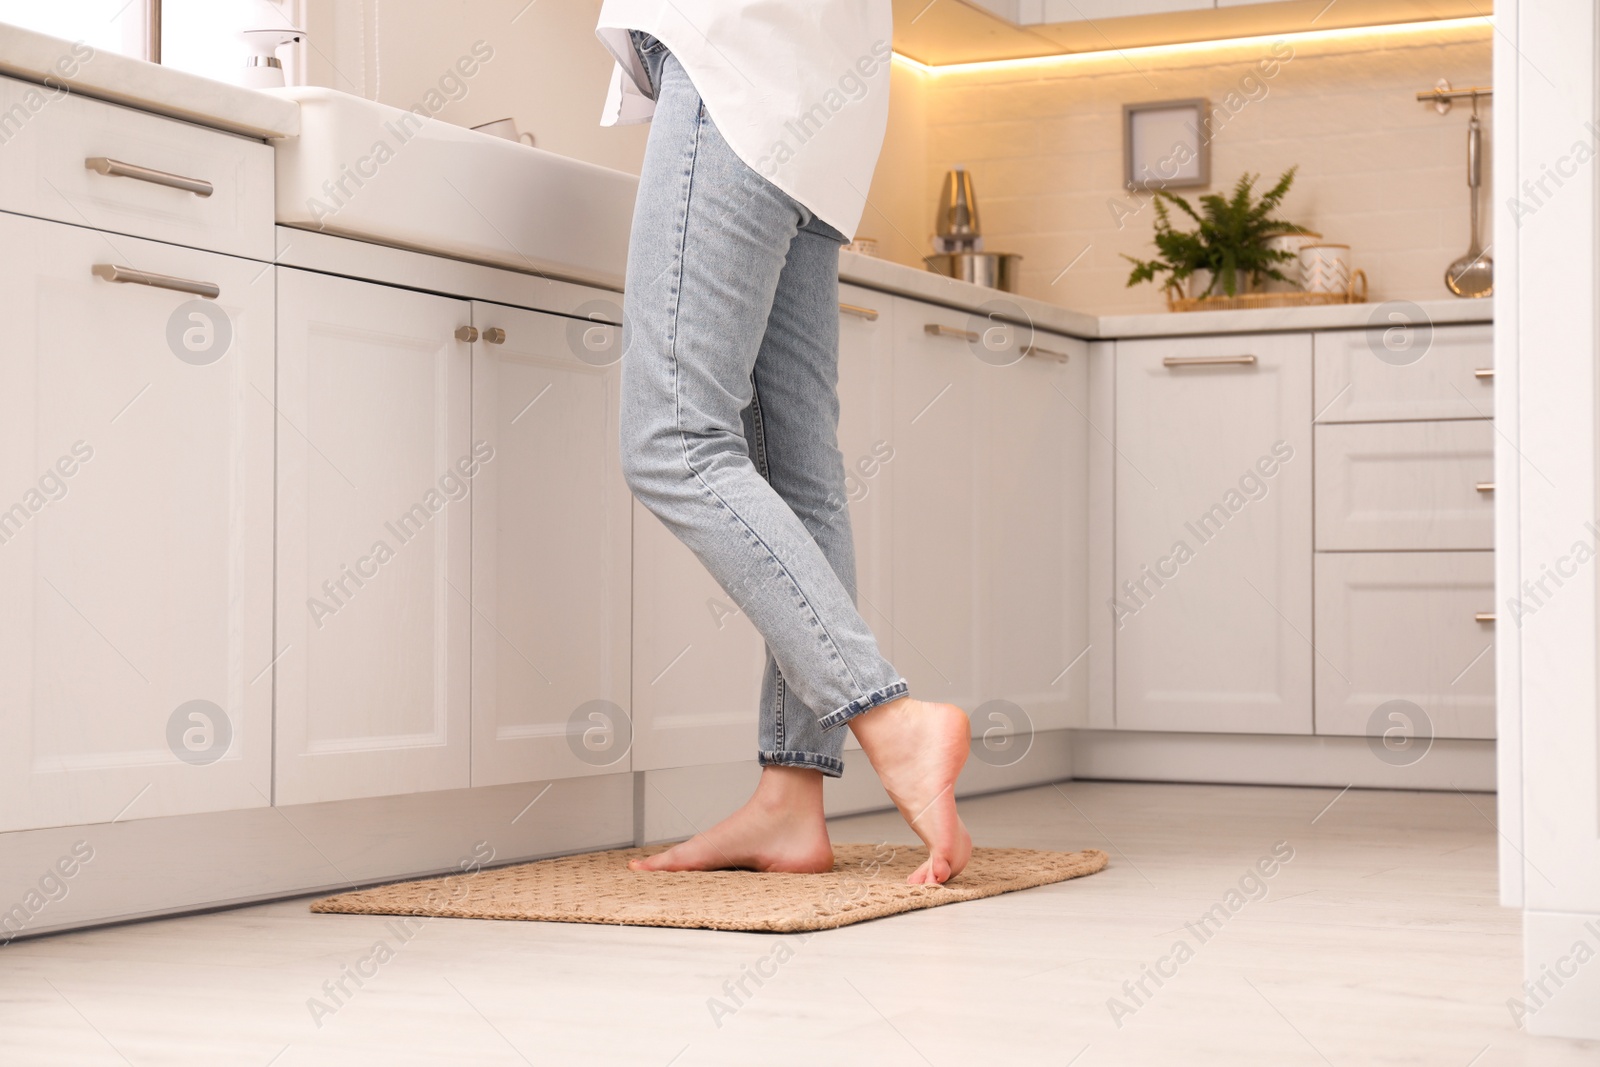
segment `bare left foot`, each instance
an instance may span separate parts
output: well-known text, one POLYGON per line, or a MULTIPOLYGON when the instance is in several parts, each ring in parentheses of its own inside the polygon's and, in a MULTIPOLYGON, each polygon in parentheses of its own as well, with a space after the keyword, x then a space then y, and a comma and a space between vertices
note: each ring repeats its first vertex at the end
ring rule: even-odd
POLYGON ((820 873, 832 870, 834 858, 823 814, 821 773, 800 768, 767 766, 754 795, 739 810, 709 830, 656 855, 628 862, 633 871, 703 871, 733 869, 789 873, 820 873))

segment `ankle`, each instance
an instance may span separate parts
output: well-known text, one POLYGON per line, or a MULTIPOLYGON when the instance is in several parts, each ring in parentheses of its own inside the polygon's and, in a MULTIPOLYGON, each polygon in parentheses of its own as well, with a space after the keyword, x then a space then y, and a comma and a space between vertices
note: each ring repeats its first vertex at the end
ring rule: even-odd
POLYGON ((761 778, 750 802, 769 812, 796 815, 815 813, 820 819, 823 809, 823 776, 820 771, 808 768, 778 765, 763 766, 761 778))

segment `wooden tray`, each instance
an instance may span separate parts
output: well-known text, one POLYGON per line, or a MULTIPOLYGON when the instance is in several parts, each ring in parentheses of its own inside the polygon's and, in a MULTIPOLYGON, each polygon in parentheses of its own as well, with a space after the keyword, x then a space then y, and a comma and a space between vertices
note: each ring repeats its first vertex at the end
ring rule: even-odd
POLYGON ((1174 295, 1174 290, 1168 289, 1166 294, 1169 311, 1178 312, 1274 308, 1332 305, 1365 302, 1367 298, 1367 281, 1364 272, 1358 269, 1352 273, 1350 288, 1343 292, 1305 292, 1243 293, 1232 296, 1216 295, 1201 297, 1182 297, 1174 295))

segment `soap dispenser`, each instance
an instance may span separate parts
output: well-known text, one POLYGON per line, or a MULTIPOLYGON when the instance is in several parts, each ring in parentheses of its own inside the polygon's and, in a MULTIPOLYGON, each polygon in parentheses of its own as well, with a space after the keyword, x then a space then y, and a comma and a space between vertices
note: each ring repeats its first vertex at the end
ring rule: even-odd
POLYGON ((286 84, 281 62, 276 53, 277 49, 285 45, 298 43, 306 39, 304 31, 290 28, 244 30, 241 34, 249 49, 240 83, 245 87, 258 89, 281 88, 286 84))

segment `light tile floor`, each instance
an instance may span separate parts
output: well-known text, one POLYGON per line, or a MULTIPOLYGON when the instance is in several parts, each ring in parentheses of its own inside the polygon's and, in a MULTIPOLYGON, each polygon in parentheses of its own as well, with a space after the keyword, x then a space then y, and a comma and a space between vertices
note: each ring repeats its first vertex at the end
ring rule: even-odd
MULTIPOLYGON (((963 806, 979 844, 1110 851, 1111 868, 1087 879, 806 936, 433 919, 420 921, 405 941, 385 917, 311 915, 306 899, 14 943, 0 952, 0 1065, 70 1065, 629 1064, 986 1065, 999 1064, 1324 1067, 1391 1064, 1479 1067, 1600 1064, 1600 1044, 1532 1038, 1514 1028, 1506 1003, 1519 985, 1519 915, 1496 904, 1493 797, 1472 795, 1113 783, 1071 783, 976 799, 963 806), (1277 846, 1294 856, 1203 940, 1192 926, 1277 846), (341 1004, 315 1018, 310 1005, 382 939, 393 954, 341 1004), (736 1000, 723 987, 754 969, 772 976, 736 1000), (1147 976, 1136 998, 1125 989, 1168 956, 1160 986, 1147 976)), ((837 841, 905 841, 899 818, 887 813, 835 820, 837 841)))

